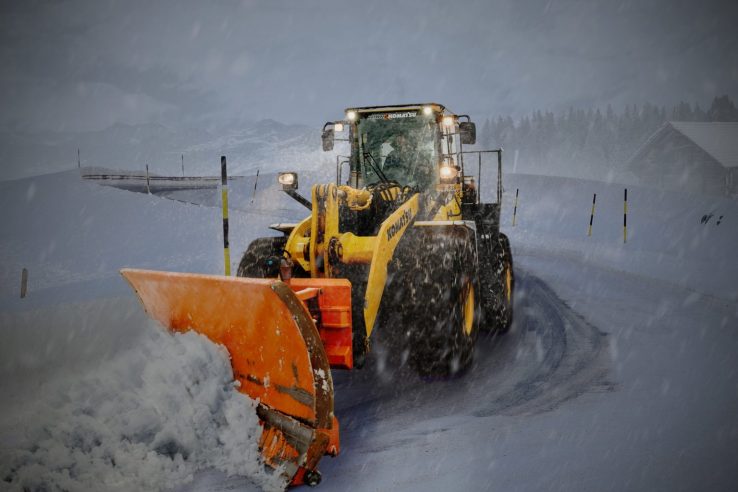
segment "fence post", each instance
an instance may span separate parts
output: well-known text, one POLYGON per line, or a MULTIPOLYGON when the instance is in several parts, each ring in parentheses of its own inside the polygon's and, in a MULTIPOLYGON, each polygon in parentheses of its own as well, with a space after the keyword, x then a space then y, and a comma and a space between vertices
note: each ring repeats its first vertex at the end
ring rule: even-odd
POLYGON ((146 177, 147 193, 151 195, 150 186, 149 171, 149 167, 147 163, 146 168, 146 177))
POLYGON ((22 271, 21 285, 20 298, 25 298, 27 293, 28 271, 26 268, 23 268, 22 271))
POLYGON ((625 188, 624 191, 624 205, 623 228, 623 242, 627 244, 627 215, 628 209, 627 205, 628 197, 627 198, 628 192, 627 188, 625 188))
POLYGON ((478 152, 478 171, 477 180, 478 184, 477 186, 479 191, 477 193, 477 203, 480 204, 481 202, 481 171, 482 165, 481 156, 481 152, 478 152))
POLYGON ((516 191, 514 206, 513 219, 512 224, 513 228, 516 224, 516 216, 518 204, 519 191, 519 187, 516 191))
POLYGON ((257 169, 257 173, 256 174, 254 187, 252 197, 250 204, 253 204, 255 198, 255 194, 256 194, 259 176, 259 169, 257 169))
POLYGON ((181 163, 182 175, 183 179, 185 177, 184 162, 184 157, 182 153, 181 155, 181 163))
POLYGON ((224 250, 225 276, 230 276, 230 264, 229 241, 228 237, 229 233, 228 208, 227 175, 227 171, 226 156, 221 156, 221 173, 222 195, 223 234, 224 250))
POLYGON ((591 236, 592 230, 593 221, 593 217, 595 212, 596 194, 596 192, 593 196, 593 198, 592 205, 590 218, 588 232, 588 236, 591 236))

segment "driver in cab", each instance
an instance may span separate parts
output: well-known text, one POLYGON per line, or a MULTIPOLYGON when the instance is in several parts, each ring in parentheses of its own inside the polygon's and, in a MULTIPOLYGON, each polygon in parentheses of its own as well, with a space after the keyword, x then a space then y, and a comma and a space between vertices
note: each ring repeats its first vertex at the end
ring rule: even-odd
POLYGON ((401 133, 395 136, 391 144, 393 149, 387 156, 384 162, 383 171, 388 179, 403 184, 414 186, 426 187, 430 183, 429 168, 429 163, 424 161, 422 157, 408 135, 401 133))

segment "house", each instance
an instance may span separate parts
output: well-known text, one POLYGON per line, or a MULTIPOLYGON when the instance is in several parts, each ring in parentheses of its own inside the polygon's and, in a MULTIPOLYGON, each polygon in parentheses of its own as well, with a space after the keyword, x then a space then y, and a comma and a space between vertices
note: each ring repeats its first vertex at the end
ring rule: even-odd
POLYGON ((637 151, 626 165, 626 169, 644 184, 668 189, 715 195, 738 195, 738 122, 682 122, 670 121, 661 126, 637 151))

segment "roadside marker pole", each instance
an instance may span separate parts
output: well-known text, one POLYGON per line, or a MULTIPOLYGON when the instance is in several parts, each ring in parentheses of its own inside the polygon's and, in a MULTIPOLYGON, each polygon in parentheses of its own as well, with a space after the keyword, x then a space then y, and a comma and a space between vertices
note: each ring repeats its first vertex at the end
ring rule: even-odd
POLYGON ((182 153, 181 155, 181 159, 182 177, 186 176, 185 175, 184 164, 184 157, 182 153))
POLYGON ((228 210, 227 172, 226 156, 221 156, 221 173, 222 195, 223 234, 224 246, 224 250, 225 276, 230 276, 230 264, 229 241, 228 237, 229 233, 228 210))
POLYGON ((147 163, 146 168, 146 175, 147 193, 151 195, 150 186, 149 171, 149 167, 147 163))
POLYGON ((22 270, 21 287, 20 296, 21 298, 25 298, 27 293, 28 271, 25 267, 22 270))
POLYGON ((519 187, 516 191, 513 216, 512 226, 514 227, 516 223, 516 216, 518 204, 519 191, 519 187))
POLYGON ((627 203, 628 199, 627 194, 628 196, 628 191, 626 187, 624 190, 624 204, 623 237, 623 242, 626 243, 627 241, 627 214, 628 210, 627 203))
POLYGON ((250 204, 253 204, 255 196, 257 189, 258 182, 259 176, 259 169, 257 169, 257 173, 256 174, 254 188, 251 201, 250 204))
POLYGON ((78 163, 78 169, 81 169, 80 151, 80 150, 78 147, 77 151, 78 163))
POLYGON ((589 223, 588 236, 591 236, 592 230, 593 221, 593 217, 595 212, 596 194, 596 192, 593 196, 593 200, 592 205, 590 219, 589 223))

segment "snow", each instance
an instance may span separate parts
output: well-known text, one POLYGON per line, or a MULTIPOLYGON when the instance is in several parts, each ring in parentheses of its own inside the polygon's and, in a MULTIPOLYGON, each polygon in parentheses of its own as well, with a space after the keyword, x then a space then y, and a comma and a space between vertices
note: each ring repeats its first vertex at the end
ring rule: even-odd
POLYGON ((502 229, 510 236, 515 253, 564 256, 578 258, 605 268, 643 275, 730 300, 738 300, 738 202, 732 199, 670 192, 628 185, 627 243, 623 242, 624 185, 565 178, 513 174, 505 177, 506 192, 503 199, 502 229), (597 197, 591 238, 587 236, 593 196, 596 192, 597 197), (512 227, 515 192, 520 189, 516 225, 512 227), (712 216, 708 223, 703 223, 704 216, 712 216))
MULTIPOLYGON (((613 183, 514 174, 506 175, 502 227, 512 240, 516 270, 516 320, 507 336, 480 339, 473 366, 462 378, 427 382, 376 353, 363 371, 333 371, 337 417, 341 426, 341 456, 321 461, 322 490, 448 490, 452 489, 561 490, 731 490, 738 480, 738 371, 734 355, 738 350, 738 261, 738 206, 731 200, 629 187, 628 243, 622 243, 622 186, 613 183), (592 237, 587 236, 592 193, 598 193, 592 237), (515 189, 520 189, 516 226, 511 227, 515 189)), ((122 266, 219 274, 223 269, 219 203, 213 190, 185 191, 166 198, 83 182, 75 171, 0 183, 0 206, 4 211, 0 239, 0 388, 3 393, 0 429, 0 483, 12 489, 91 490, 149 490, 172 488, 182 491, 279 488, 284 484, 264 472, 255 449, 259 434, 253 402, 236 391, 225 353, 196 334, 169 336, 149 321, 118 271, 122 266), (20 271, 29 268, 29 297, 20 300, 20 271)), ((268 223, 294 221, 306 212, 275 194, 273 180, 261 180, 255 197, 250 179, 231 187, 232 269, 251 238, 269 234, 268 223)))
MULTIPOLYGON (((283 485, 278 477, 265 475, 256 448, 260 432, 253 401, 234 390, 227 354, 195 334, 172 336, 160 333, 147 318, 117 270, 130 266, 213 273, 222 271, 222 241, 219 210, 82 182, 75 171, 0 183, 0 205, 5 211, 0 239, 0 322, 5 343, 0 344, 0 380, 5 401, 0 421, 2 465, 0 475, 13 489, 90 490, 102 483, 108 490, 156 490, 190 481, 198 469, 211 468, 245 477, 255 488, 278 489, 283 485), (28 298, 19 299, 19 271, 26 266, 29 271, 28 298)), ((262 229, 270 220, 243 214, 231 217, 233 242, 246 243, 246 220, 262 229)))
POLYGON ((191 480, 197 469, 216 468, 228 473, 249 477, 262 488, 280 489, 279 478, 266 473, 259 459, 258 438, 261 432, 253 401, 234 390, 230 361, 224 349, 208 342, 193 332, 172 336, 150 325, 135 350, 126 352, 108 361, 93 372, 55 385, 35 387, 40 393, 31 408, 19 408, 20 413, 4 412, 3 435, 6 439, 1 454, 0 474, 13 490, 158 490, 191 480))
POLYGON ((668 123, 707 152, 719 163, 726 168, 733 168, 738 167, 738 122, 685 122, 673 121, 668 123))
POLYGON ((336 413, 342 425, 342 456, 321 462, 324 479, 321 490, 475 490, 550 491, 595 490, 733 490, 738 478, 738 377, 736 365, 738 310, 735 304, 636 275, 597 267, 578 257, 517 255, 516 320, 507 336, 479 340, 474 366, 463 377, 448 381, 427 382, 401 369, 390 375, 377 373, 378 364, 358 373, 335 373, 336 413))
POLYGON ((80 164, 107 167, 127 172, 144 173, 147 165, 151 173, 180 176, 183 163, 187 176, 202 176, 219 175, 220 155, 227 155, 231 175, 251 173, 271 168, 276 163, 289 164, 293 170, 313 169, 326 165, 326 156, 320 149, 320 129, 301 125, 286 125, 268 119, 257 122, 240 122, 212 132, 200 128, 169 127, 149 123, 133 125, 116 123, 102 130, 77 132, 61 131, 40 132, 0 131, 0 156, 3 162, 2 179, 23 177, 77 167, 77 150, 80 149, 80 164))
MULTIPOLYGON (((208 273, 223 272, 221 212, 219 208, 179 203, 153 196, 132 193, 81 181, 76 171, 21 180, 0 182, 0 207, 5 211, 0 236, 0 309, 26 309, 54 303, 79 301, 127 293, 129 288, 117 273, 120 268, 128 266, 208 273), (18 299, 20 272, 25 266, 29 272, 29 297, 22 301, 18 299)), ((236 214, 231 217, 231 238, 234 256, 244 250, 252 230, 264 230, 275 219, 256 215, 236 214)))

